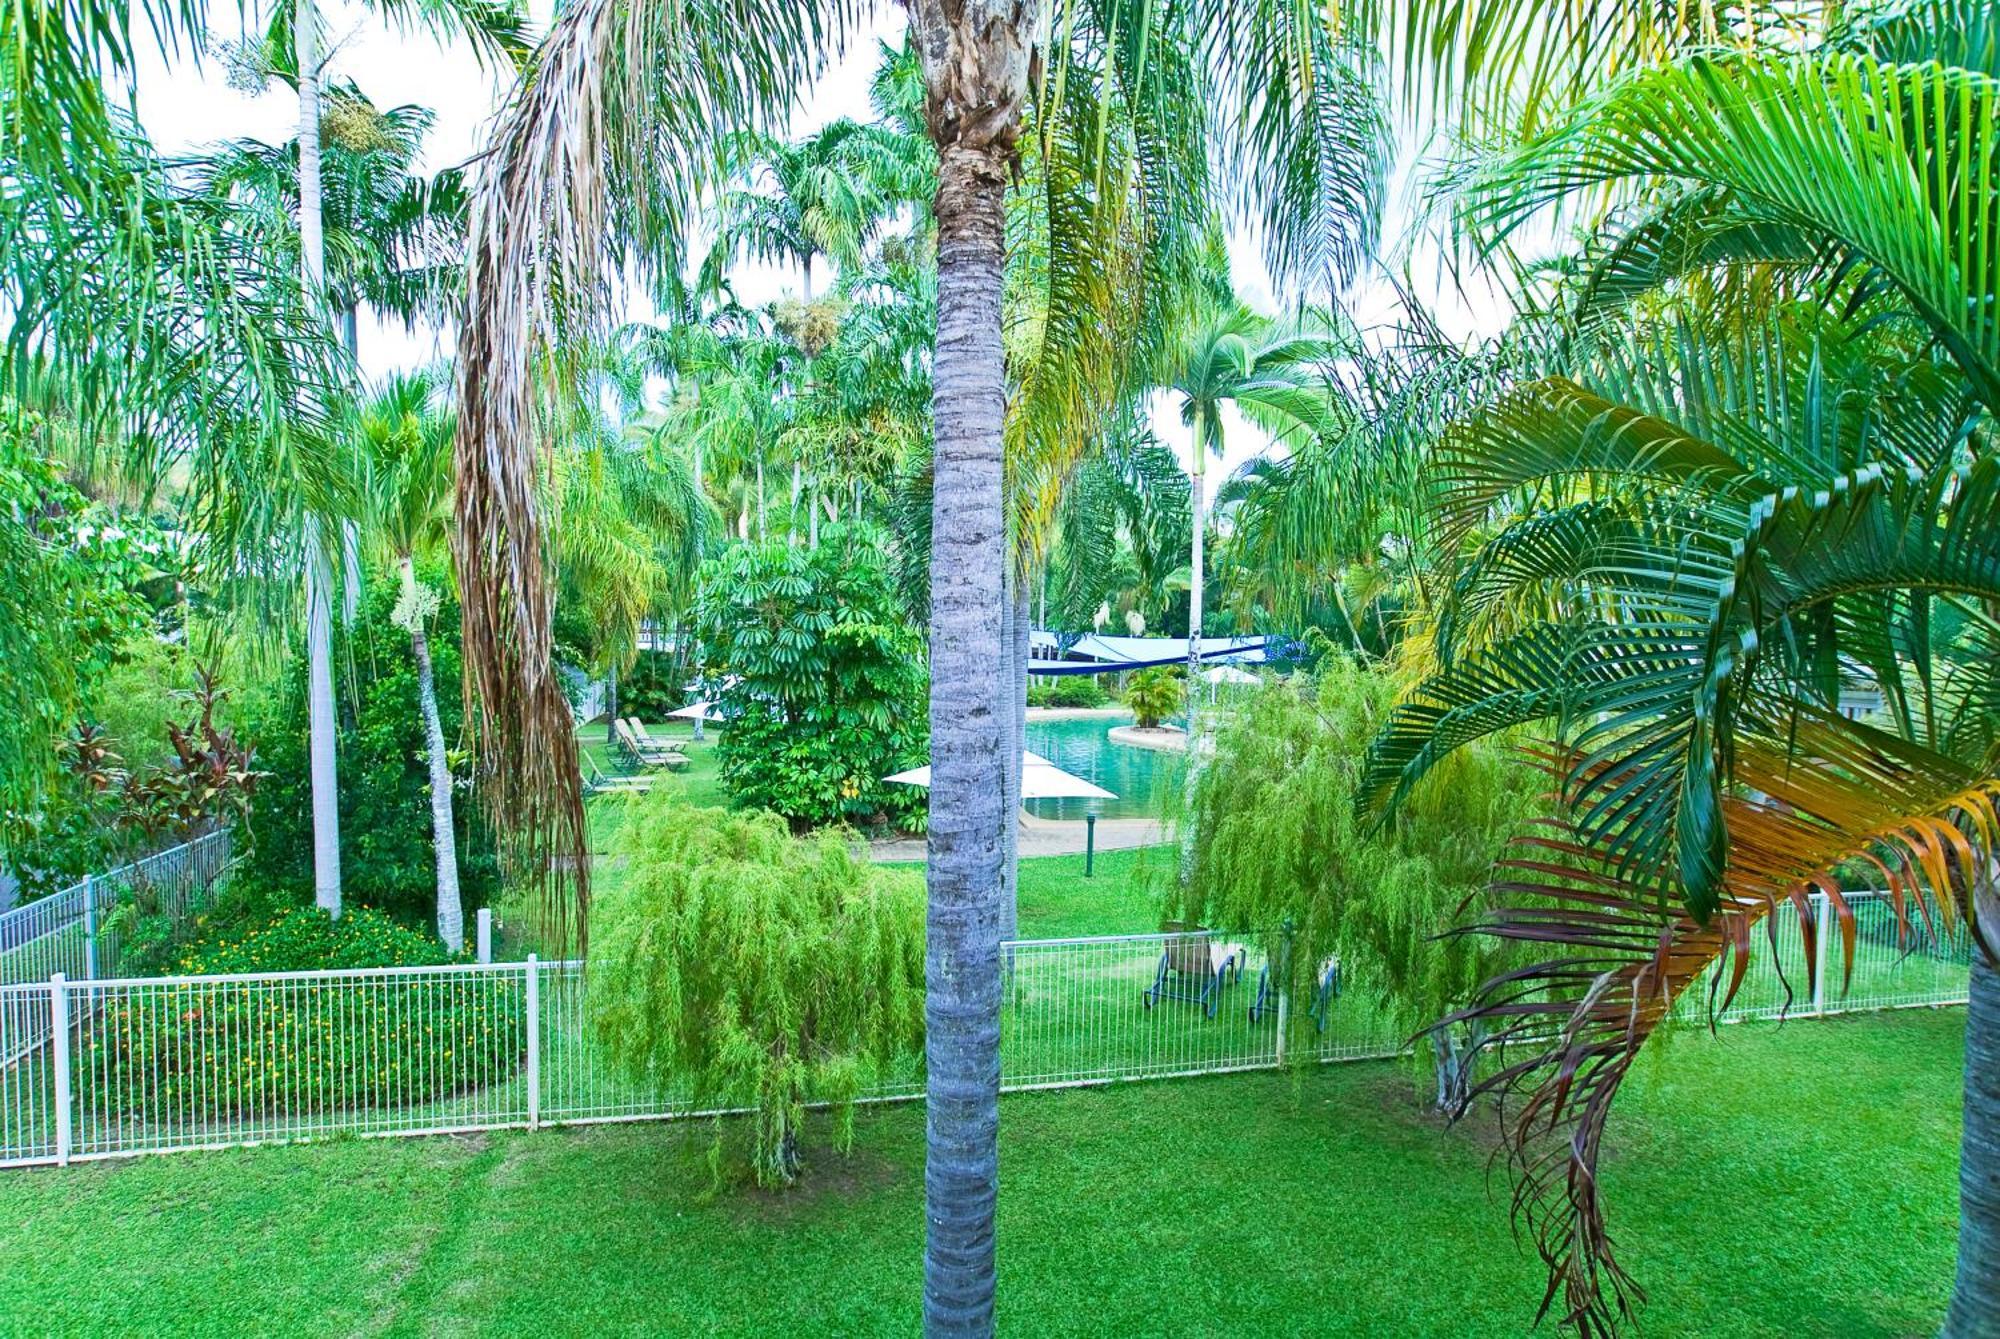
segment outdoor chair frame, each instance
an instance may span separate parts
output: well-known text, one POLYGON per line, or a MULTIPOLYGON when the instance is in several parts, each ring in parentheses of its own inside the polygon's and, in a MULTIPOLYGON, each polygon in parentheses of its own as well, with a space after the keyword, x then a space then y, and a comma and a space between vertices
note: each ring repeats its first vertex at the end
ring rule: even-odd
POLYGON ((1241 977, 1244 958, 1240 949, 1232 948, 1218 958, 1213 933, 1203 929, 1188 930, 1179 922, 1169 922, 1165 928, 1170 936, 1165 942, 1152 985, 1142 993, 1147 1010, 1164 1000, 1177 1000, 1201 1005, 1206 1018, 1216 1017, 1223 988, 1241 977))

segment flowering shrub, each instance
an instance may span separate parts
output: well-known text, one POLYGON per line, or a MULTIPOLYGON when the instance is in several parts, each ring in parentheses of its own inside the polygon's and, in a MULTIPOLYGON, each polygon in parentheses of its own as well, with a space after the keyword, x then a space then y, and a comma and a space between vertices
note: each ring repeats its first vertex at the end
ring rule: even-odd
MULTIPOLYGON (((101 1077, 117 1108, 156 1121, 275 1119, 298 1122, 325 1112, 416 1108, 513 1077, 526 1056, 524 984, 519 978, 463 973, 251 981, 193 980, 109 996, 81 1045, 79 1061, 101 1077)), ((364 908, 351 909, 335 922, 316 909, 295 907, 258 926, 228 929, 187 949, 179 968, 195 976, 292 971, 310 968, 427 965, 444 959, 437 942, 364 908)))
POLYGON ((366 907, 349 907, 337 921, 315 907, 291 907, 250 925, 224 923, 188 946, 174 969, 177 973, 197 975, 427 965, 448 961, 442 945, 434 936, 407 928, 381 912, 366 907))

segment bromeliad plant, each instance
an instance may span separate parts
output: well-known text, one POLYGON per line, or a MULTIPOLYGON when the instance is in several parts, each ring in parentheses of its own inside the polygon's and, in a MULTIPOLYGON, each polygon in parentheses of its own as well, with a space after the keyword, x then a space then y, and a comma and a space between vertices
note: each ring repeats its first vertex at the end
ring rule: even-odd
POLYGON ((1962 920, 1973 933, 1959 1279, 1945 1333, 1970 1336, 2000 1329, 2000 1204, 1991 1191, 2000 1148, 2000 911, 1993 866, 2000 839, 2000 467, 1994 414, 2000 410, 2000 89, 1991 21, 1977 8, 1934 3, 1853 18, 1805 52, 1703 56, 1635 73, 1474 176, 1467 207, 1478 221, 1508 226, 1539 207, 1605 188, 1627 200, 1566 298, 1567 374, 1528 381, 1449 433, 1430 461, 1444 554, 1467 553, 1433 619, 1437 671, 1410 694, 1370 751, 1366 798, 1393 809, 1443 756, 1494 732, 1534 723, 1553 734, 1546 758, 1565 816, 1520 839, 1471 929, 1542 949, 1541 964, 1494 978, 1448 1023, 1481 1022, 1516 1049, 1483 1086, 1507 1094, 1516 1204, 1552 1274, 1548 1297, 1583 1334, 1606 1333, 1643 1293, 1617 1264, 1595 1168, 1618 1085, 1681 991, 1709 980, 1724 1003, 1745 972, 1756 928, 1782 902, 1798 905, 1810 935, 1836 934, 1851 965, 1855 928, 1839 867, 1861 864, 1907 920, 1962 920), (1856 689, 1881 695, 1879 712, 1843 715, 1856 689), (1814 925, 1806 897, 1828 893, 1834 925, 1814 925))

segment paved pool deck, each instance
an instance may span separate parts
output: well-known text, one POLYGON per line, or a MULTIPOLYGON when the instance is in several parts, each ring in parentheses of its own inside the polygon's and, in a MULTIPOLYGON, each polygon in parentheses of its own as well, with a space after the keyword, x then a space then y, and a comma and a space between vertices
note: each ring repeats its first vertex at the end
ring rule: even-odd
MULTIPOLYGON (((1018 852, 1022 858, 1084 853, 1087 824, 1082 821, 1049 820, 1022 813, 1018 852)), ((1100 818, 1096 825, 1096 850, 1101 851, 1130 849, 1164 843, 1170 839, 1163 825, 1158 820, 1137 818, 1100 818)), ((923 861, 926 853, 923 837, 880 840, 869 843, 874 860, 889 862, 923 861)))

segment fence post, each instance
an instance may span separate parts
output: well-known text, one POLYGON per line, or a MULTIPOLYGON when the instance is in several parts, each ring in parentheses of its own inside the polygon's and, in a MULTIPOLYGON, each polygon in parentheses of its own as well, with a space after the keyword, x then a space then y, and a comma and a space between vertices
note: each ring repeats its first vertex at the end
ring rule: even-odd
POLYGON ((85 874, 82 884, 83 921, 85 937, 85 964, 87 980, 94 980, 98 978, 97 961, 97 924, 95 890, 95 879, 93 875, 85 874))
POLYGON ((526 1077, 528 1097, 527 1116, 530 1131, 538 1129, 540 1112, 540 1035, 541 1031, 538 956, 530 953, 526 961, 526 991, 527 1045, 526 1077))
POLYGON ((1829 963, 1829 941, 1834 927, 1829 924, 1830 900, 1827 894, 1821 892, 1812 894, 1813 911, 1817 932, 1815 939, 1815 961, 1812 965, 1812 1010, 1815 1016, 1826 1013, 1826 993, 1825 986, 1829 963))
POLYGON ((492 912, 490 908, 481 907, 476 913, 476 951, 477 961, 481 964, 490 964, 492 960, 492 912))
POLYGON ((1276 1019, 1276 1063, 1281 1069, 1286 1061, 1289 1012, 1291 933, 1288 927, 1281 934, 1279 959, 1270 965, 1277 992, 1276 1019))
POLYGON ((50 978, 51 1025, 54 1045, 53 1066, 56 1161, 65 1167, 70 1159, 72 1144, 71 1111, 72 1092, 68 992, 64 973, 56 972, 50 978))

